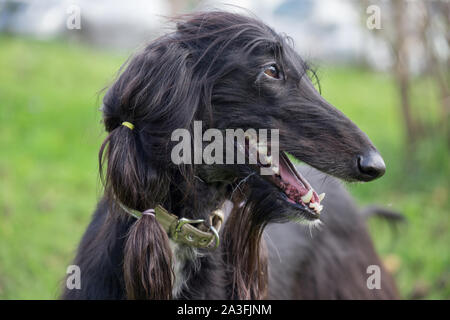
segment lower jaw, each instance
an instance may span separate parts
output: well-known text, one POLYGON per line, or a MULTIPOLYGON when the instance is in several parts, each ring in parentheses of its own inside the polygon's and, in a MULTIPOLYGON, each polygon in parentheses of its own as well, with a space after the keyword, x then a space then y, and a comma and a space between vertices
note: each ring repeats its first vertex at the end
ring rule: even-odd
POLYGON ((287 206, 293 209, 300 211, 298 215, 298 216, 292 218, 295 219, 303 219, 308 221, 312 221, 319 220, 319 215, 304 205, 299 203, 297 203, 288 198, 288 197, 284 192, 280 191, 280 193, 287 206))
MULTIPOLYGON (((303 199, 296 201, 292 199, 292 192, 285 192, 286 186, 290 182, 285 182, 282 177, 280 167, 278 167, 278 174, 275 170, 273 175, 267 176, 263 178, 277 188, 281 195, 287 206, 300 212, 298 214, 298 219, 304 219, 308 221, 315 221, 319 219, 321 208, 318 211, 310 209, 311 203, 308 207, 308 203, 316 202, 320 206, 320 198, 310 185, 300 174, 295 168, 284 151, 280 150, 280 161, 284 161, 286 168, 294 175, 300 179, 303 189, 313 191, 313 199, 309 198, 305 204, 303 199)), ((264 166, 258 162, 256 165, 251 165, 257 170, 259 170, 264 166)), ((302 194, 293 194, 294 198, 299 198, 302 194)), ((246 149, 248 153, 248 148, 246 144, 246 149)), ((313 209, 317 209, 317 205, 316 207, 313 209)), ((266 153, 267 149, 265 149, 266 153)))

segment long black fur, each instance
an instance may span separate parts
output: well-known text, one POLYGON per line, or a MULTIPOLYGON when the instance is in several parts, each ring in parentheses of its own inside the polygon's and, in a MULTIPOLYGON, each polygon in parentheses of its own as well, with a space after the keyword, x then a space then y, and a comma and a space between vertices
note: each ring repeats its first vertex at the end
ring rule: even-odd
MULTIPOLYGON (((377 151, 365 134, 339 111, 322 98, 310 80, 311 70, 291 46, 288 40, 255 18, 224 12, 206 12, 178 18, 175 31, 152 42, 125 65, 121 74, 105 95, 103 110, 105 127, 109 135, 100 154, 101 167, 106 166, 105 193, 81 242, 74 263, 80 267, 82 275, 81 290, 64 290, 62 299, 125 299, 131 295, 125 289, 128 280, 124 276, 124 248, 136 222, 117 206, 118 199, 129 207, 142 211, 160 204, 179 217, 205 218, 223 202, 237 193, 246 200, 245 211, 234 216, 235 225, 227 225, 222 234, 224 241, 218 250, 204 252, 184 264, 183 274, 187 276, 187 282, 173 298, 196 299, 265 298, 263 280, 252 278, 250 270, 242 270, 247 266, 264 271, 263 256, 259 251, 259 238, 267 225, 271 224, 265 234, 269 258, 268 298, 396 298, 396 291, 392 279, 383 269, 381 290, 369 290, 366 286, 366 267, 371 264, 382 265, 374 249, 363 222, 350 197, 334 178, 329 177, 321 188, 325 174, 314 171, 308 178, 317 191, 328 193, 323 214, 324 226, 322 232, 315 231, 312 238, 308 230, 294 223, 273 224, 306 218, 305 212, 290 204, 278 188, 257 174, 248 165, 174 165, 169 157, 174 143, 170 139, 172 131, 181 127, 193 132, 193 120, 203 120, 203 129, 252 128, 280 129, 280 149, 325 173, 349 181, 366 181, 374 179, 358 169, 357 158, 369 150, 377 151), (264 71, 269 65, 276 65, 283 76, 279 79, 266 78, 264 71), (120 124, 128 120, 136 126, 133 132, 120 124), (233 259, 240 254, 244 262, 233 259), (246 279, 253 282, 246 287, 246 279)), ((158 243, 158 239, 152 239, 149 249, 158 243)), ((152 257, 142 256, 141 262, 152 257)), ((131 297, 153 296, 146 294, 131 297)))

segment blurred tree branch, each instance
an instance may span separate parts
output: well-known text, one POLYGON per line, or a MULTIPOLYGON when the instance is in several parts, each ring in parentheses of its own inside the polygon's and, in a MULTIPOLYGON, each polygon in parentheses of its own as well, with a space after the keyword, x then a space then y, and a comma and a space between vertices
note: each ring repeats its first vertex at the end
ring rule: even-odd
POLYGON ((391 41, 391 46, 395 58, 393 68, 398 88, 399 88, 401 100, 401 107, 407 131, 409 142, 408 146, 413 149, 419 136, 419 120, 412 117, 412 114, 410 100, 410 75, 408 63, 409 59, 409 51, 406 21, 407 16, 404 13, 406 9, 406 3, 402 0, 394 0, 392 8, 393 12, 393 20, 395 24, 395 31, 394 36, 391 41))
POLYGON ((437 130, 439 134, 444 134, 450 146, 449 122, 450 112, 450 83, 449 78, 450 56, 449 52, 450 48, 450 0, 416 0, 412 1, 402 0, 391 0, 387 1, 375 0, 365 0, 360 3, 363 7, 361 11, 367 19, 366 8, 370 5, 376 5, 381 8, 382 28, 378 30, 371 30, 371 35, 384 42, 391 51, 392 63, 392 70, 400 98, 400 108, 406 131, 408 143, 408 151, 414 151, 417 143, 421 139, 437 130), (423 110, 428 111, 427 106, 419 106, 413 109, 413 102, 411 98, 412 83, 411 60, 420 56, 421 52, 415 52, 419 49, 423 52, 423 59, 419 62, 423 63, 420 73, 429 75, 439 91, 440 108, 439 125, 436 129, 433 125, 425 120, 423 110))
MULTIPOLYGON (((430 55, 430 69, 438 85, 440 91, 441 109, 441 120, 440 124, 447 139, 450 143, 450 135, 448 126, 450 113, 450 83, 448 74, 450 69, 450 55, 448 55, 446 60, 441 61, 438 56, 431 37, 427 36, 431 33, 436 32, 435 28, 431 20, 432 12, 433 8, 430 2, 422 0, 423 5, 426 13, 424 16, 424 29, 421 35, 423 44, 426 48, 426 52, 430 55)), ((447 42, 447 47, 450 48, 450 1, 436 1, 435 5, 435 14, 440 18, 435 20, 442 22, 446 31, 445 38, 447 42)))

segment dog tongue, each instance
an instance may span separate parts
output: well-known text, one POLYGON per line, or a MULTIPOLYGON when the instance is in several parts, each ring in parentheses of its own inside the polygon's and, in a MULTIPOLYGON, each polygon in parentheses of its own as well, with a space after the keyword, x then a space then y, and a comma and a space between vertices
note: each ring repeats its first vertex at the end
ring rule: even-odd
MULTIPOLYGON (((297 202, 301 202, 301 197, 307 194, 311 187, 307 180, 297 171, 294 165, 293 165, 285 154, 281 154, 280 161, 280 175, 283 185, 284 191, 289 198, 297 202)), ((313 189, 313 195, 310 202, 320 202, 317 194, 313 189)))

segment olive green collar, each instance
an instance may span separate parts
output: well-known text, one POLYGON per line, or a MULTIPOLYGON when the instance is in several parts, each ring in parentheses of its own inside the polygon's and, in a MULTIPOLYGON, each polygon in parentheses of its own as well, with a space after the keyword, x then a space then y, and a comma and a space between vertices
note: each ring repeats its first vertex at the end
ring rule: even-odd
MULTIPOLYGON (((224 219, 224 215, 222 209, 218 209, 212 212, 209 218, 209 225, 205 224, 205 219, 193 219, 179 218, 175 215, 170 213, 159 204, 154 210, 154 215, 156 219, 167 233, 169 237, 175 242, 198 248, 205 248, 214 249, 219 246, 219 232, 224 219)), ((142 212, 129 208, 118 202, 122 209, 134 217, 139 219, 143 216, 142 212)))

